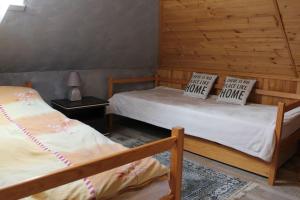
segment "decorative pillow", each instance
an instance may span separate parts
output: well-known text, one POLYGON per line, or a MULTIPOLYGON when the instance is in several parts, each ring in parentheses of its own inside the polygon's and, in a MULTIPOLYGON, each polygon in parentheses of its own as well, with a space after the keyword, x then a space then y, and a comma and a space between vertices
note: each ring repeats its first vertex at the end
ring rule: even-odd
POLYGON ((218 97, 217 101, 235 104, 245 105, 248 97, 251 92, 252 89, 256 82, 256 80, 241 79, 232 77, 226 77, 225 83, 223 88, 218 97))
POLYGON ((184 94, 188 96, 201 98, 202 99, 206 99, 214 83, 217 78, 217 75, 213 75, 207 74, 198 73, 194 72, 190 81, 186 87, 185 90, 184 94))

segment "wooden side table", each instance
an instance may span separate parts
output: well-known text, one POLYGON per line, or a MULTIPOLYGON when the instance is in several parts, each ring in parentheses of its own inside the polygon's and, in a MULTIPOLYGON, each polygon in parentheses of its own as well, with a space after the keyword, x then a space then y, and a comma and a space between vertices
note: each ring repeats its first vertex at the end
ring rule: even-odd
POLYGON ((97 130, 101 133, 105 135, 107 133, 106 124, 106 118, 105 116, 106 112, 106 108, 109 104, 109 102, 95 97, 89 96, 85 97, 83 97, 82 100, 72 102, 67 99, 63 99, 53 100, 51 102, 52 107, 57 110, 61 112, 71 119, 75 119, 89 125, 97 130))

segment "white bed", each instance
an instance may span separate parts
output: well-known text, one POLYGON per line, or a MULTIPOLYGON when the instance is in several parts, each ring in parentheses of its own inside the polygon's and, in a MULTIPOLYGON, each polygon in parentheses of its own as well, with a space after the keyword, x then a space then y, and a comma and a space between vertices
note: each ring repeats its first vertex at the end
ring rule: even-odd
MULTIPOLYGON (((183 94, 183 90, 164 87, 158 87, 148 90, 125 92, 115 94, 110 100, 110 105, 108 109, 108 113, 112 113, 149 123, 164 128, 170 129, 175 125, 185 127, 186 134, 209 140, 238 150, 266 161, 270 161, 274 150, 275 140, 275 126, 277 107, 259 104, 248 104, 244 106, 221 103, 216 102, 216 96, 211 96, 206 100, 185 96, 183 94)), ((286 113, 284 123, 282 138, 284 139, 295 131, 300 128, 300 107, 286 113)))

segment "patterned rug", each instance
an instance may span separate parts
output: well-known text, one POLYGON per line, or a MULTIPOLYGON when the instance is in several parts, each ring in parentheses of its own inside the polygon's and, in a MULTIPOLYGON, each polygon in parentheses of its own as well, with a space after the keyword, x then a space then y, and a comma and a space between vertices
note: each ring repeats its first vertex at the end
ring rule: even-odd
MULTIPOLYGON (((190 160, 184 159, 183 164, 184 171, 183 171, 182 200, 222 200, 227 199, 236 193, 248 186, 250 183, 231 176, 226 175, 222 173, 218 172, 200 165, 190 160)), ((139 138, 134 138, 119 134, 114 134, 108 136, 114 141, 120 143, 128 147, 134 147, 139 146, 152 140, 151 139, 139 138)), ((155 158, 163 164, 167 166, 169 165, 169 152, 165 152, 155 156, 155 158)))

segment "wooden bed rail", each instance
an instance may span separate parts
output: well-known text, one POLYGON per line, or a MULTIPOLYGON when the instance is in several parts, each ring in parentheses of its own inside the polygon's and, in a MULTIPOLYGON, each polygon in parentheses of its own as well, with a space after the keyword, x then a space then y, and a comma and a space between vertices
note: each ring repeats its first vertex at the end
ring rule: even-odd
POLYGON ((300 101, 295 101, 297 102, 293 102, 285 105, 285 112, 287 112, 298 107, 300 107, 300 101))
POLYGON ((158 86, 158 76, 152 76, 144 77, 132 78, 114 79, 110 76, 108 79, 108 96, 109 98, 113 96, 113 91, 115 83, 116 84, 127 84, 134 83, 151 82, 155 82, 155 86, 158 86))
MULTIPOLYGON (((283 92, 269 90, 255 89, 253 91, 254 94, 263 96, 276 97, 291 99, 300 100, 300 95, 298 94, 283 92)), ((158 78, 159 80, 159 82, 163 82, 173 84, 177 84, 181 85, 182 90, 188 83, 188 81, 180 79, 172 79, 158 78)), ((215 83, 214 88, 220 90, 223 88, 223 84, 216 84, 215 83)))
POLYGON ((31 179, 15 185, 0 189, 0 197, 5 197, 6 200, 13 200, 23 198, 35 194, 78 180, 127 164, 168 150, 171 150, 170 169, 170 183, 171 193, 163 198, 170 199, 179 200, 181 193, 182 164, 183 154, 183 142, 184 128, 177 127, 172 129, 172 134, 170 138, 163 139, 118 153, 100 159, 96 159, 82 164, 79 164, 59 170, 53 173, 43 176, 31 179))

